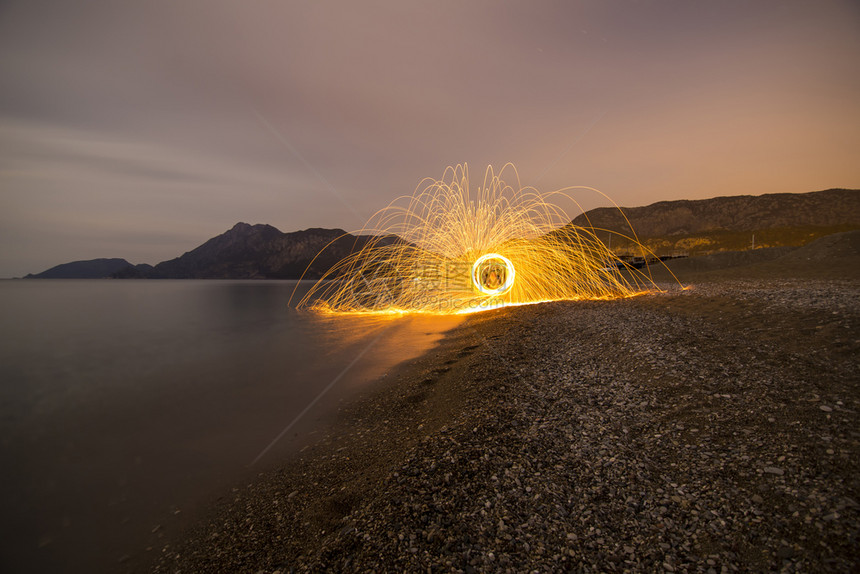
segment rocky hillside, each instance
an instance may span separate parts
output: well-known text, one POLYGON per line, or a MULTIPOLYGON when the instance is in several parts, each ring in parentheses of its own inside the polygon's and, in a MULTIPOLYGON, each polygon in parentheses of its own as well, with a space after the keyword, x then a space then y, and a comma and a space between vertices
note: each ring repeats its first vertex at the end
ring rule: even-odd
MULTIPOLYGON (((124 259, 97 259, 63 264, 37 274, 30 274, 25 278, 61 278, 76 279, 89 278, 226 279, 272 278, 277 279, 317 279, 343 258, 366 245, 372 237, 351 235, 339 229, 314 228, 288 233, 284 233, 269 225, 237 223, 233 228, 207 241, 198 247, 176 258, 152 266, 147 264, 133 265, 124 259)), ((385 245, 400 239, 394 236, 380 240, 379 244, 385 245)))
POLYGON ((129 266, 115 274, 116 278, 231 279, 273 278, 284 279, 307 278, 318 278, 336 263, 354 250, 364 246, 369 238, 350 235, 342 230, 314 228, 290 233, 283 233, 271 225, 238 223, 232 229, 207 241, 197 248, 174 259, 162 262, 154 266, 129 266))
MULTIPOLYGON (((676 249, 698 252, 744 249, 752 246, 765 247, 803 244, 823 235, 860 228, 860 190, 831 189, 822 191, 799 194, 769 194, 758 196, 736 196, 697 200, 664 201, 642 207, 626 208, 599 208, 591 210, 575 218, 572 223, 629 236, 632 227, 641 241, 656 251, 676 249)), ((613 246, 623 250, 629 244, 622 237, 613 235, 613 246)), ((599 234, 604 241, 609 241, 608 234, 599 234)))
POLYGON ((28 279, 93 279, 106 278, 111 276, 119 270, 129 267, 130 263, 124 259, 118 258, 102 258, 90 260, 78 261, 58 265, 40 273, 36 274, 29 274, 24 277, 28 279))
MULTIPOLYGON (((737 196, 708 199, 659 202, 645 207, 625 208, 598 208, 576 217, 572 224, 598 229, 598 236, 619 254, 635 252, 632 242, 625 237, 633 235, 624 215, 628 218, 640 241, 656 255, 686 254, 693 255, 761 247, 794 246, 803 245, 824 235, 860 229, 860 190, 833 189, 802 194, 773 194, 758 196, 737 196)), ((369 237, 351 235, 339 229, 313 228, 286 234, 269 225, 239 223, 232 228, 179 257, 151 266, 146 264, 133 266, 123 259, 98 259, 64 264, 26 278, 96 278, 112 276, 118 278, 234 279, 239 278, 316 279, 347 255, 367 244, 369 237)), ((393 236, 384 241, 401 241, 393 236)))

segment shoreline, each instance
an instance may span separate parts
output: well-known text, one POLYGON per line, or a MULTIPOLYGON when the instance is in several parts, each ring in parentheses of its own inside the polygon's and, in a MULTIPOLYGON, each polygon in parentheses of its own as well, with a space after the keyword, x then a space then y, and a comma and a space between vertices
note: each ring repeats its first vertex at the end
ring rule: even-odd
POLYGON ((447 571, 595 569, 614 571, 754 570, 849 571, 856 567, 860 518, 860 419, 860 387, 856 357, 860 349, 860 314, 857 281, 733 280, 694 284, 693 290, 607 302, 557 303, 501 309, 469 317, 427 354, 402 366, 377 387, 343 406, 330 433, 280 470, 262 474, 211 509, 207 518, 179 539, 159 548, 155 572, 197 571, 447 571))
MULTIPOLYGON (((304 445, 295 455, 274 469, 258 473, 244 488, 232 488, 233 499, 222 496, 207 510, 201 512, 196 525, 186 523, 184 532, 166 539, 154 538, 148 552, 141 554, 140 564, 147 567, 146 555, 161 554, 151 565, 154 571, 173 571, 173 561, 170 557, 177 547, 184 556, 189 545, 211 530, 213 523, 234 512, 237 504, 253 499, 270 498, 274 507, 281 507, 273 514, 275 522, 288 521, 297 534, 288 542, 295 550, 311 544, 327 533, 362 500, 379 495, 385 478, 400 464, 405 453, 464 414, 469 402, 479 399, 474 390, 461 384, 467 378, 465 360, 480 346, 482 334, 474 324, 485 325, 493 322, 491 318, 475 316, 449 330, 432 348, 420 356, 400 363, 368 390, 358 391, 341 403, 336 412, 328 416, 320 436, 302 441, 304 445)), ((270 515, 271 507, 262 513, 270 515)))
POLYGON ((860 301, 855 232, 749 266, 702 262, 681 271, 680 279, 692 288, 611 301, 561 302, 503 308, 469 316, 423 356, 403 363, 371 389, 342 404, 326 434, 276 471, 261 473, 213 504, 195 526, 153 548, 153 572, 423 571, 427 572, 615 571, 619 572, 854 571, 860 564, 860 301))

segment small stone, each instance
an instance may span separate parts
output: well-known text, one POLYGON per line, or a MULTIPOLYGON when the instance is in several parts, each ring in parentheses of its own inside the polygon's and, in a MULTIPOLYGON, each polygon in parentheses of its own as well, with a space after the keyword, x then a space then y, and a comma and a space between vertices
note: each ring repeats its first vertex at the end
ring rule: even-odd
POLYGON ((765 467, 763 470, 764 473, 780 476, 784 475, 784 470, 781 469, 776 467, 768 466, 770 467, 765 467))
POLYGON ((820 410, 821 410, 825 412, 832 412, 833 409, 830 407, 826 405, 821 405, 819 406, 820 410))

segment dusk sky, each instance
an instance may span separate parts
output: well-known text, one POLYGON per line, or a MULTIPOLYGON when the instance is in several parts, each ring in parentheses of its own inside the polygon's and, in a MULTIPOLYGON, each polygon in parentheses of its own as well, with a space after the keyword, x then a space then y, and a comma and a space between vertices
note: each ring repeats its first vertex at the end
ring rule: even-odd
MULTIPOLYGON (((634 206, 661 200, 860 187, 860 5, 855 1, 692 1, 451 2, 131 1, 3 1, 0 11, 0 277, 20 276, 73 260, 115 256, 150 265, 180 255, 240 221, 271 224, 286 232, 312 227, 361 228, 368 216, 400 195, 411 193, 423 177, 441 177, 445 166, 468 162, 474 180, 480 180, 487 165, 516 164, 523 182, 545 191, 576 185, 596 187, 621 205, 634 206)), ((607 203, 590 194, 580 195, 587 208, 607 203)))

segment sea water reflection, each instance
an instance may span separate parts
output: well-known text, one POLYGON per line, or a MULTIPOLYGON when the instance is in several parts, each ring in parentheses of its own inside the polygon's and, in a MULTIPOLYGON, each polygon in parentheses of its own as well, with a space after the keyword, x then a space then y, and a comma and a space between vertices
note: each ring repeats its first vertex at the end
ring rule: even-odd
POLYGON ((138 544, 180 513, 202 505, 248 472, 273 466, 289 457, 298 439, 317 430, 337 401, 375 381, 398 363, 421 354, 461 319, 450 317, 387 318, 357 317, 323 317, 290 309, 287 304, 296 282, 228 281, 1 281, 0 286, 0 449, 3 469, 0 487, 0 565, 4 571, 113 570, 134 562, 138 544), (337 378, 337 382, 279 441, 274 440, 337 378))

